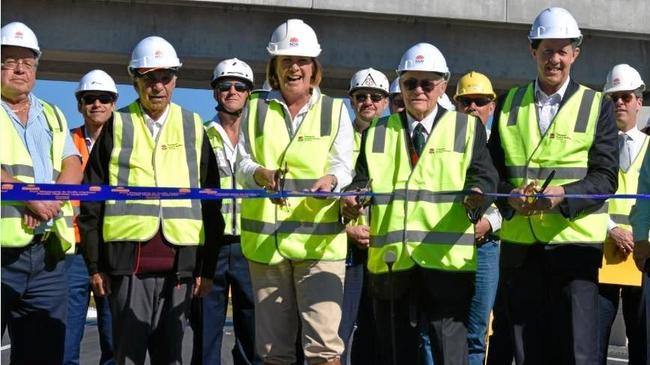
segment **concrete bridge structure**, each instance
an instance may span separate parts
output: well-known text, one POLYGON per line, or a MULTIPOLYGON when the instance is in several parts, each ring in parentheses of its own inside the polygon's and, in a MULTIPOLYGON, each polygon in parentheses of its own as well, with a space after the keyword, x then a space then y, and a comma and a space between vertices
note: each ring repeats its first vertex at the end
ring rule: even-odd
POLYGON ((77 81, 88 69, 99 68, 106 70, 120 83, 129 83, 126 67, 133 46, 146 35, 161 35, 174 45, 183 63, 178 86, 193 88, 207 88, 212 69, 220 59, 232 57, 243 59, 253 67, 258 87, 262 84, 268 55, 265 48, 275 27, 290 17, 302 18, 315 29, 323 49, 320 59, 326 71, 322 88, 331 95, 344 95, 351 75, 360 68, 373 67, 383 71, 392 79, 401 54, 414 43, 424 41, 432 43, 442 50, 452 71, 451 89, 462 74, 471 70, 486 73, 500 91, 516 84, 521 84, 535 77, 534 63, 528 51, 527 33, 536 14, 547 6, 563 6, 574 14, 585 36, 582 53, 573 69, 573 78, 600 90, 610 67, 617 63, 628 63, 639 70, 645 80, 650 83, 650 3, 646 0, 456 0, 385 0, 360 2, 343 0, 77 0, 2 0, 1 24, 17 20, 25 22, 35 31, 44 52, 38 78, 77 81))

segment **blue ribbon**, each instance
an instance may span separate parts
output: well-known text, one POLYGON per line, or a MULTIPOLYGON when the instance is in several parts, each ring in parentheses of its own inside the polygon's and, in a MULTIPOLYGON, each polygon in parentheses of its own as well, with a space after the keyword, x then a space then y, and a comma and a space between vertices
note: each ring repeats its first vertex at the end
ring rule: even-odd
MULTIPOLYGON (((348 192, 323 192, 293 191, 271 192, 260 189, 226 189, 192 188, 129 187, 119 187, 103 185, 73 185, 49 184, 2 183, 1 188, 1 199, 9 201, 45 200, 68 200, 91 201, 120 200, 139 200, 190 199, 210 200, 215 199, 252 198, 280 198, 299 197, 334 198, 348 196, 382 196, 393 195, 390 193, 380 193, 352 191, 348 192)), ((650 194, 564 194, 565 198, 602 200, 609 199, 650 199, 650 194)), ((443 191, 434 193, 434 195, 465 195, 473 193, 468 191, 443 191)), ((526 195, 520 194, 485 193, 486 196, 499 197, 517 197, 526 195)), ((551 197, 554 195, 547 195, 540 194, 539 197, 551 197)))

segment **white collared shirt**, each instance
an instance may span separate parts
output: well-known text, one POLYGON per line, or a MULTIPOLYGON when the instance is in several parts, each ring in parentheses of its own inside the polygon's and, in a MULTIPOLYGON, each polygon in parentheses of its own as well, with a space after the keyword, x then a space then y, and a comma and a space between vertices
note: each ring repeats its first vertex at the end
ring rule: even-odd
POLYGON ((151 133, 154 140, 156 140, 159 133, 169 113, 170 105, 167 105, 164 112, 159 118, 155 120, 148 115, 144 110, 140 103, 140 107, 144 117, 145 122, 148 128, 151 133))
POLYGON ((88 129, 84 126, 82 129, 84 133, 84 139, 86 147, 89 152, 92 151, 93 145, 94 147, 94 142, 95 142, 88 133, 88 129))
MULTIPOLYGON (((329 152, 328 163, 328 169, 325 175, 331 174, 335 176, 337 180, 337 185, 335 191, 339 191, 343 187, 349 185, 352 180, 352 155, 354 136, 354 131, 352 122, 346 105, 342 102, 342 109, 340 113, 338 133, 334 141, 332 148, 329 152)), ((262 166, 252 159, 250 155, 250 146, 247 146, 244 129, 241 129, 237 147, 238 151, 237 160, 237 180, 244 186, 250 188, 259 188, 254 179, 254 173, 257 168, 262 166)), ((282 106, 285 114, 285 120, 290 122, 290 136, 293 137, 309 111, 318 101, 321 95, 320 88, 313 88, 311 96, 307 104, 303 106, 293 119, 289 120, 291 114, 279 90, 274 89, 267 94, 266 100, 274 100, 282 106)), ((241 115, 247 115, 246 109, 241 115)))
POLYGON ((561 102, 568 86, 570 78, 568 78, 558 91, 551 95, 547 95, 539 86, 539 81, 535 80, 535 103, 539 120, 538 121, 541 134, 544 135, 550 126, 553 119, 557 113, 561 102))
POLYGON ((222 138, 224 146, 223 152, 219 151, 216 152, 216 156, 218 165, 221 166, 228 164, 230 167, 231 171, 235 171, 235 164, 237 157, 238 151, 237 144, 233 145, 227 133, 223 127, 217 113, 212 119, 210 123, 205 127, 207 128, 214 127, 222 138))
POLYGON ((415 128, 418 124, 422 124, 425 130, 425 140, 427 140, 430 135, 432 131, 434 121, 438 111, 438 106, 437 104, 433 111, 422 120, 420 121, 417 120, 407 112, 406 113, 409 130, 409 137, 413 139, 413 135, 415 128))

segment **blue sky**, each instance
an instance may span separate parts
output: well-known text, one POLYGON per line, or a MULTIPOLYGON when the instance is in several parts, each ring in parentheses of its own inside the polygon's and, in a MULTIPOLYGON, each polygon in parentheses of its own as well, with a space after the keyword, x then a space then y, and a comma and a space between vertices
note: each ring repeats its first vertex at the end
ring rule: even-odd
MULTIPOLYGON (((61 108, 66 117, 70 128, 74 128, 80 126, 83 122, 81 116, 77 110, 77 105, 74 93, 78 82, 44 80, 38 79, 33 93, 38 97, 56 105, 61 108)), ((172 100, 183 107, 199 114, 204 121, 213 117, 215 113, 215 102, 212 96, 212 91, 208 89, 198 89, 176 88, 173 95, 172 100)), ((129 104, 137 97, 132 85, 117 84, 119 95, 117 106, 119 108, 129 104)))

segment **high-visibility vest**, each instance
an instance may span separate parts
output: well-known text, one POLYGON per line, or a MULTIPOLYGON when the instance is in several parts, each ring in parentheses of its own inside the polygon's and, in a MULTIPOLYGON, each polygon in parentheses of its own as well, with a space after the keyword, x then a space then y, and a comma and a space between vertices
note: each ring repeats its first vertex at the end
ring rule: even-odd
MULTIPOLYGON (((602 97, 601 93, 582 86, 571 96, 558 111, 546 132, 542 137, 538 124, 537 110, 534 100, 534 87, 532 83, 524 87, 510 89, 500 114, 498 127, 505 158, 508 180, 514 187, 521 187, 535 180, 544 181, 553 169, 557 171, 551 185, 561 185, 576 181, 585 177, 588 169, 588 154, 594 140, 602 97)), ((528 216, 515 214, 512 219, 503 221, 500 233, 502 241, 518 244, 532 244, 537 242, 547 244, 579 243, 602 244, 606 236, 607 209, 604 205, 598 212, 580 214, 576 219, 566 219, 557 208, 528 216)))
MULTIPOLYGON (((225 147, 223 139, 217 128, 209 121, 204 124, 207 135, 216 157, 220 176, 220 187, 223 189, 243 189, 242 185, 236 181, 235 172, 232 168, 230 162, 227 157, 225 151, 225 147)), ((240 223, 241 215, 240 213, 241 199, 223 199, 222 202, 221 210, 225 223, 224 233, 232 235, 240 235, 240 223)))
MULTIPOLYGON (((353 169, 356 165, 356 163, 360 154, 362 135, 362 133, 355 130, 354 131, 353 160, 352 158, 353 165, 353 169)), ((367 225, 369 221, 369 213, 367 210, 364 214, 360 215, 359 217, 349 222, 348 225, 355 225, 353 226, 362 225, 367 225)))
MULTIPOLYGON (((141 108, 137 101, 113 114, 113 137, 114 145, 111 155, 108 172, 110 186, 128 186, 195 188, 200 187, 200 164, 204 130, 199 116, 172 103, 167 117, 155 141, 147 127, 141 108)), ((204 231, 200 200, 195 199, 163 200, 147 200, 105 201, 105 207, 103 229, 104 242, 127 241, 148 241, 159 231, 162 221, 162 232, 167 241, 176 245, 198 245, 204 243, 204 231)))
POLYGON ((370 241, 368 268, 371 273, 383 273, 389 270, 383 259, 387 251, 392 250, 396 255, 393 271, 408 270, 416 264, 424 268, 449 271, 476 271, 476 259, 473 227, 462 204, 463 195, 437 195, 436 192, 463 190, 473 150, 476 119, 465 114, 447 111, 438 121, 431 132, 417 164, 412 168, 408 141, 410 140, 405 113, 394 114, 372 123, 368 131, 365 149, 369 173, 376 195, 371 206, 370 241))
MULTIPOLYGON (((4 108, 0 108, 0 121, 3 131, 0 135, 0 155, 2 168, 18 180, 27 183, 34 183, 34 170, 31 156, 18 134, 8 114, 4 108)), ((1 203, 0 234, 0 247, 24 247, 32 241, 34 236, 34 230, 26 227, 22 224, 23 211, 27 208, 23 202, 15 201, 7 201, 3 199, 1 203)), ((51 158, 53 170, 53 184, 61 172, 65 140, 68 130, 65 118, 58 107, 39 99, 39 103, 42 105, 45 117, 52 134, 52 141, 51 158)), ((52 231, 58 238, 63 252, 67 251, 74 242, 74 233, 72 225, 72 218, 73 214, 70 202, 66 201, 62 206, 60 214, 53 220, 52 231)))
MULTIPOLYGON (((88 162, 89 152, 88 148, 86 144, 84 132, 84 127, 79 127, 71 130, 71 134, 73 142, 77 149, 81 155, 82 161, 82 170, 84 170, 87 163, 88 162)), ((78 244, 81 241, 80 234, 77 222, 77 218, 79 214, 80 202, 76 200, 71 202, 74 214, 73 223, 75 236, 75 240, 78 244)), ((75 253, 71 250, 67 253, 75 253)))
MULTIPOLYGON (((277 264, 286 259, 299 260, 341 260, 345 258, 347 241, 344 227, 339 218, 340 205, 338 199, 287 198, 288 206, 281 207, 272 203, 269 199, 246 199, 242 200, 241 223, 242 251, 249 260, 267 264, 277 264)), ((251 153, 251 158, 266 168, 274 170, 288 166, 284 188, 287 191, 301 191, 309 188, 320 178, 325 175, 328 167, 328 155, 338 133, 342 102, 323 95, 310 109, 293 137, 291 137, 286 125, 283 107, 275 100, 266 101, 266 93, 253 93, 248 102, 248 117, 242 122, 242 129, 251 153)))
MULTIPOLYGON (((641 285, 641 273, 635 265, 632 254, 623 257, 616 245, 612 240, 606 238, 603 248, 603 263, 599 273, 599 282, 604 283, 639 286, 641 285)), ((636 194, 638 186, 639 177, 643 159, 647 151, 650 138, 645 137, 642 147, 635 159, 626 172, 619 168, 618 175, 618 185, 617 194, 636 194)), ((608 213, 612 220, 621 228, 633 232, 629 220, 629 214, 636 200, 628 199, 613 199, 609 201, 608 213)))

